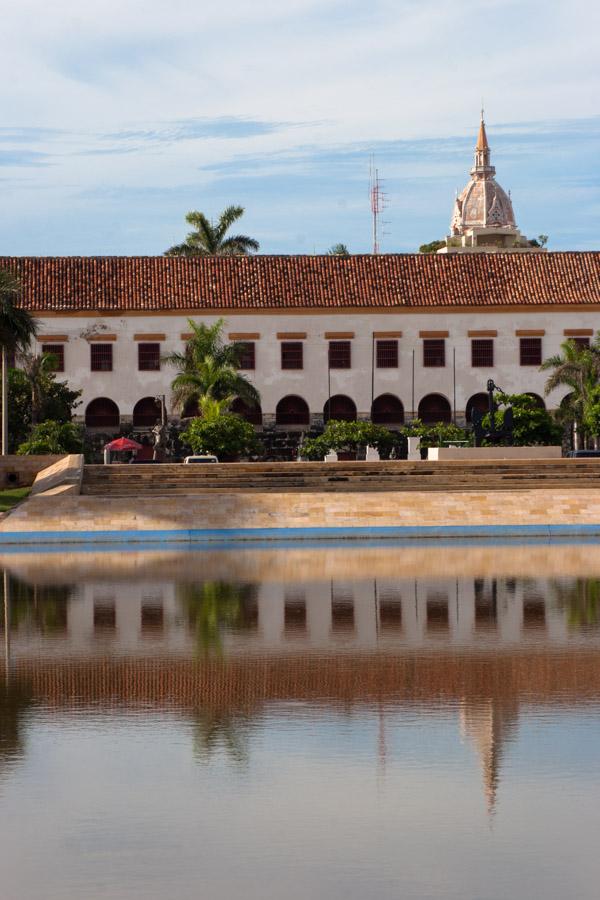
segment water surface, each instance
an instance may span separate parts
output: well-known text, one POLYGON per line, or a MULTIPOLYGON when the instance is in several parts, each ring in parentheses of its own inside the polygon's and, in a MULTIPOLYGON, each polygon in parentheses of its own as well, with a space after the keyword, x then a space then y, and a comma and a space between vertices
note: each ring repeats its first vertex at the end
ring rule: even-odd
POLYGON ((0 560, 4 570, 3 658, 0 679, 0 795, 2 900, 111 898, 250 900, 261 898, 381 898, 473 900, 597 898, 600 867, 596 845, 600 815, 600 549, 594 545, 480 545, 442 544, 245 547, 199 551, 6 553, 0 560))

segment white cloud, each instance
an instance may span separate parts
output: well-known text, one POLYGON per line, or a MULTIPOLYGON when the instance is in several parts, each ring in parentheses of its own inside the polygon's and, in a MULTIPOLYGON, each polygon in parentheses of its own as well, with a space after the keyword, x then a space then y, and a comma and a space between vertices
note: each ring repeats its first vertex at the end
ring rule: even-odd
MULTIPOLYGON (((292 0, 232 0, 226 5, 154 0, 22 0, 16 4, 5 3, 2 13, 3 53, 0 57, 0 106, 6 131, 0 131, 0 165, 6 209, 26 217, 36 191, 68 209, 73 196, 117 188, 124 193, 148 186, 176 190, 194 184, 198 195, 220 176, 214 167, 229 162, 231 179, 238 159, 244 174, 260 159, 298 168, 298 157, 377 143, 473 134, 483 94, 490 122, 511 122, 524 129, 531 121, 595 116, 600 88, 596 41, 600 23, 600 9, 582 0, 548 0, 543 9, 531 0, 462 0, 458 5, 436 0, 292 0), (259 126, 225 134, 214 122, 259 122, 259 126)), ((390 160, 390 170, 404 177, 432 174, 430 161, 390 160)), ((437 161, 435 171, 448 173, 450 163, 437 161)))

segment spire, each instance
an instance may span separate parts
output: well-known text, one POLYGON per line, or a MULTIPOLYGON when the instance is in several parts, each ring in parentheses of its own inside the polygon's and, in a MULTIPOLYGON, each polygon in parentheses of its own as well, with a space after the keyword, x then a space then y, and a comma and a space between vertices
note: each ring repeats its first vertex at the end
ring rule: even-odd
POLYGON ((471 172, 472 176, 482 178, 491 177, 495 174, 495 170, 490 163, 490 149, 487 137, 484 116, 484 110, 482 105, 479 131, 475 151, 475 162, 474 167, 471 172))
POLYGON ((484 115, 484 111, 482 107, 481 114, 480 125, 476 147, 476 151, 489 151, 489 146, 485 126, 484 115))

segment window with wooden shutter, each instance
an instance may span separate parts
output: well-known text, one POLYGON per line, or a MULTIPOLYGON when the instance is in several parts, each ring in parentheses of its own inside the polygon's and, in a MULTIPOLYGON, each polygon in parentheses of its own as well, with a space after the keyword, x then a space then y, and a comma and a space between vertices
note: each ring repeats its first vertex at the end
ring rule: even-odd
POLYGON ((376 364, 377 368, 398 368, 398 340, 377 340, 376 345, 376 364))
POLYGON ((110 372, 113 368, 113 347, 111 343, 90 343, 91 359, 91 371, 98 372, 110 372))
POLYGON ((296 342, 281 342, 281 369, 303 369, 303 343, 300 341, 296 342))

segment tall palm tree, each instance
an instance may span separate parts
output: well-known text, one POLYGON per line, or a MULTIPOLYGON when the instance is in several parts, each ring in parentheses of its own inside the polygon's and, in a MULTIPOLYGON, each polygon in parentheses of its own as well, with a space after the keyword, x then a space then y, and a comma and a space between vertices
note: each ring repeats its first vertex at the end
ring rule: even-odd
POLYGON ((42 354, 20 353, 18 359, 19 365, 27 377, 31 388, 31 423, 33 427, 38 424, 49 385, 51 381, 51 375, 56 367, 56 357, 52 354, 46 353, 42 354))
POLYGON ((165 256, 245 256, 259 249, 259 244, 255 239, 243 234, 227 236, 229 229, 244 213, 244 207, 232 205, 226 208, 220 216, 216 224, 209 220, 203 213, 196 211, 189 212, 186 216, 186 221, 195 229, 189 233, 183 243, 170 248, 166 251, 165 256))
POLYGON ((350 256, 350 253, 347 246, 343 243, 337 243, 332 245, 327 252, 327 255, 332 256, 342 257, 346 258, 350 256))
POLYGON ((20 350, 26 350, 31 340, 36 335, 36 322, 28 311, 18 307, 16 303, 20 293, 20 284, 17 278, 10 272, 6 270, 0 270, 0 344, 2 356, 2 374, 1 449, 2 455, 6 455, 8 448, 8 353, 20 350))
POLYGON ((562 417, 571 423, 576 423, 579 431, 586 416, 587 409, 595 397, 600 378, 600 334, 595 339, 590 347, 580 347, 571 339, 564 341, 561 346, 561 353, 544 360, 541 370, 553 370, 546 381, 545 390, 546 395, 558 387, 569 387, 570 391, 562 405, 562 417))
POLYGON ((256 406, 260 401, 260 395, 252 383, 238 371, 241 349, 234 344, 226 344, 223 339, 223 329, 224 323, 221 318, 211 326, 187 320, 192 333, 187 343, 184 353, 173 353, 165 357, 165 361, 180 370, 172 382, 173 401, 175 409, 183 411, 188 404, 196 403, 207 408, 208 401, 219 401, 227 408, 236 396, 249 406, 256 406))

